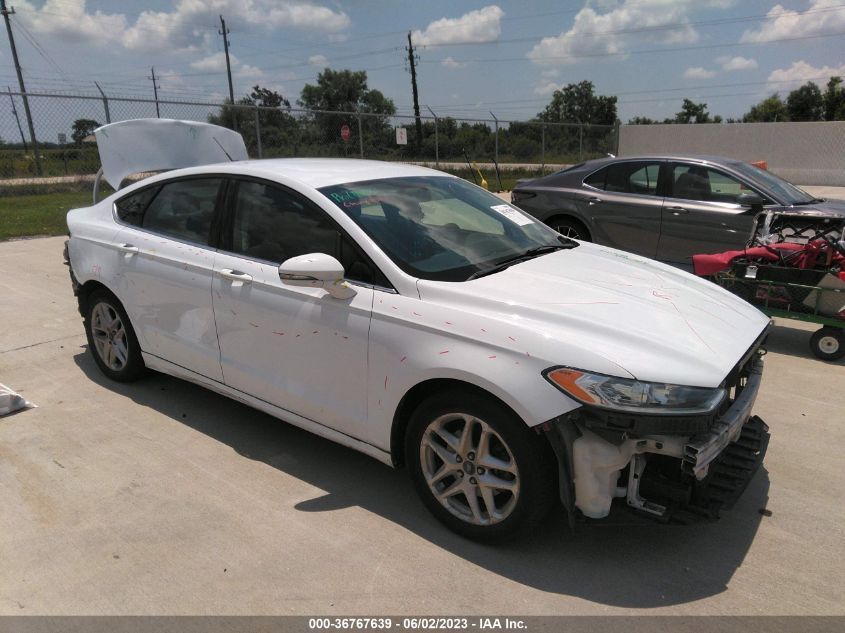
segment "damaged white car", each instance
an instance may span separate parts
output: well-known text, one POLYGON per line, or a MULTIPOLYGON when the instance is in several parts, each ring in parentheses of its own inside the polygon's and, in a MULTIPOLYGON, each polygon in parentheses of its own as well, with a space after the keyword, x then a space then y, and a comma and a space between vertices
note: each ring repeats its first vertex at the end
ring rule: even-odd
POLYGON ((118 191, 103 200, 69 212, 66 254, 93 358, 104 374, 116 380, 136 379, 148 368, 192 381, 390 464, 408 468, 423 502, 438 519, 466 537, 495 542, 536 526, 558 498, 573 521, 607 517, 615 500, 657 520, 713 517, 742 490, 763 458, 769 432, 751 412, 763 374, 762 343, 770 321, 755 308, 711 283, 647 259, 566 238, 484 190, 450 175, 417 166, 358 160, 324 159, 247 160, 242 138, 234 132, 205 124, 155 120, 115 123, 96 130, 105 177, 118 191), (169 171, 120 187, 129 174, 174 169, 169 171))

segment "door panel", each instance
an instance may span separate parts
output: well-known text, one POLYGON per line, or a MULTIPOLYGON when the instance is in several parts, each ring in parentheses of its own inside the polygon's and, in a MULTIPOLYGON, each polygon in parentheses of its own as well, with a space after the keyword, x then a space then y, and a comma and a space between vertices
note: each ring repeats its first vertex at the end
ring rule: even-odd
POLYGON ((154 235, 135 228, 124 228, 116 238, 117 244, 123 247, 122 270, 123 304, 138 335, 143 350, 207 377, 220 381, 222 376, 211 295, 212 276, 215 253, 210 249, 185 243, 163 236, 154 235))
POLYGON ((218 205, 223 180, 219 178, 187 178, 156 184, 120 198, 115 205, 118 218, 127 225, 114 239, 121 256, 121 285, 123 302, 144 351, 214 380, 222 380, 217 338, 211 296, 211 287, 215 250, 208 246, 211 228, 218 205))
POLYGON ((216 261, 212 292, 225 384, 354 437, 364 437, 367 409, 367 348, 373 297, 373 289, 356 286, 357 294, 348 300, 335 299, 324 290, 283 285, 274 264, 219 252, 216 261))
POLYGON ((663 210, 662 227, 657 256, 660 260, 686 264, 691 264, 691 256, 698 253, 714 253, 743 248, 751 230, 754 215, 752 211, 733 202, 739 194, 748 190, 744 184, 730 176, 717 170, 696 165, 674 164, 671 170, 671 195, 666 198, 663 210))
POLYGON ((661 226, 663 199, 658 193, 657 186, 660 162, 647 162, 627 161, 612 164, 600 172, 593 174, 584 181, 595 190, 585 187, 576 194, 576 201, 583 214, 592 219, 593 241, 648 257, 656 256, 661 226))
POLYGON ((344 265, 346 278, 365 282, 377 279, 368 263, 358 259, 348 240, 324 212, 295 191, 264 181, 241 179, 233 181, 223 240, 226 250, 217 254, 212 293, 225 384, 359 439, 365 437, 367 413, 368 340, 374 290, 369 287, 355 285, 357 293, 350 299, 338 300, 322 289, 283 285, 278 275, 278 265, 288 258, 318 252, 334 255, 344 265))

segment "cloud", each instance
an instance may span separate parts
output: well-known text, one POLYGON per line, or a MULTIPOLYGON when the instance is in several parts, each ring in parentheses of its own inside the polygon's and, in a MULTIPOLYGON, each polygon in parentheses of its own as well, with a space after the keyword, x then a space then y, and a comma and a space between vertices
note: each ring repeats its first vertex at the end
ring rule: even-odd
POLYGON ((714 4, 705 2, 696 3, 692 0, 625 0, 620 4, 600 3, 595 6, 586 6, 576 14, 572 27, 556 36, 542 38, 527 55, 536 64, 577 63, 579 56, 625 53, 633 42, 644 39, 650 42, 666 43, 693 42, 698 40, 698 33, 688 22, 687 15, 691 8, 714 4), (679 28, 647 31, 643 34, 638 33, 641 29, 665 26, 672 24, 682 24, 679 28))
POLYGON ((443 18, 430 23, 424 31, 414 31, 412 35, 413 42, 420 46, 444 45, 458 43, 480 43, 497 41, 501 32, 501 19, 504 15, 504 11, 496 5, 490 5, 478 10, 472 11, 458 18, 443 18))
POLYGON ((264 76, 264 71, 257 67, 247 64, 241 64, 234 73, 238 79, 256 79, 264 76))
POLYGON ((745 58, 741 56, 736 56, 732 57, 728 56, 716 57, 716 63, 720 64, 724 71, 750 70, 758 67, 757 61, 753 59, 745 58))
POLYGON ((245 33, 257 27, 268 29, 292 28, 336 36, 351 25, 350 17, 342 11, 303 0, 177 0, 170 11, 142 11, 133 24, 121 13, 108 14, 98 10, 89 13, 85 0, 47 0, 39 10, 28 0, 21 0, 18 7, 21 19, 36 33, 64 39, 89 43, 117 43, 130 50, 207 50, 211 42, 218 37, 219 13, 227 17, 227 26, 232 34, 245 33))
MULTIPOLYGON (((201 59, 195 61, 190 64, 191 68, 199 71, 212 73, 217 72, 226 72, 225 52, 218 52, 201 59)), ((260 68, 248 64, 244 64, 234 55, 230 53, 230 62, 232 70, 234 76, 240 79, 251 79, 263 77, 264 73, 260 68)))
POLYGON ((441 60, 441 65, 451 69, 463 68, 468 64, 456 61, 450 56, 449 56, 441 60))
POLYGON ((308 63, 313 66, 322 67, 328 66, 329 62, 328 58, 321 54, 316 54, 318 55, 313 55, 308 58, 308 63))
POLYGON ((553 82, 549 82, 538 86, 535 88, 534 93, 542 96, 549 95, 562 88, 564 84, 560 84, 553 82))
POLYGON ((713 77, 718 73, 712 70, 708 70, 702 67, 691 67, 684 70, 683 77, 687 79, 708 79, 713 77))
MULTIPOLYGON (((191 68, 200 71, 207 71, 211 72, 218 71, 223 71, 226 69, 225 52, 218 52, 202 59, 190 63, 191 68)), ((238 62, 236 56, 230 54, 230 62, 234 67, 238 62)))
POLYGON ((773 19, 768 20, 757 30, 750 29, 745 31, 739 41, 743 43, 752 42, 762 42, 774 39, 804 37, 809 37, 842 32, 845 28, 845 12, 841 7, 841 0, 810 0, 809 8, 803 12, 786 9, 780 4, 774 6, 768 13, 768 17, 773 19))
POLYGON ((803 83, 807 81, 813 81, 818 84, 826 83, 830 76, 841 76, 845 75, 845 63, 837 67, 824 66, 817 68, 802 60, 794 62, 790 67, 782 69, 777 69, 771 72, 768 77, 768 81, 782 83, 790 82, 803 83))
POLYGON ((88 44, 108 44, 119 40, 127 25, 126 17, 120 13, 108 14, 98 10, 93 13, 87 13, 85 0, 47 0, 39 9, 26 0, 16 1, 17 17, 30 29, 36 33, 69 42, 84 42, 88 44))

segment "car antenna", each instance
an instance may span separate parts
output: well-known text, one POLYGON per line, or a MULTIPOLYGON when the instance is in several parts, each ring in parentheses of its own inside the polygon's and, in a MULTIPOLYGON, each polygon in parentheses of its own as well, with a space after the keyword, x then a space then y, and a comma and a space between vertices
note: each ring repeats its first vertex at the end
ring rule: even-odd
POLYGON ((217 137, 212 137, 213 139, 221 149, 227 157, 228 158, 230 162, 235 162, 219 141, 215 138, 217 137))

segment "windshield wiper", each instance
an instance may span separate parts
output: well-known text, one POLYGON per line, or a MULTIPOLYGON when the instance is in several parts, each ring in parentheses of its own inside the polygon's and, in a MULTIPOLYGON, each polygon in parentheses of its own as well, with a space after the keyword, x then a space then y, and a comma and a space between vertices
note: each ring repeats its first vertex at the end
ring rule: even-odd
POLYGON ((485 269, 477 271, 471 275, 467 280, 471 280, 504 270, 512 265, 543 255, 559 250, 575 248, 579 244, 573 241, 554 245, 544 245, 532 248, 520 254, 504 259, 485 269))

